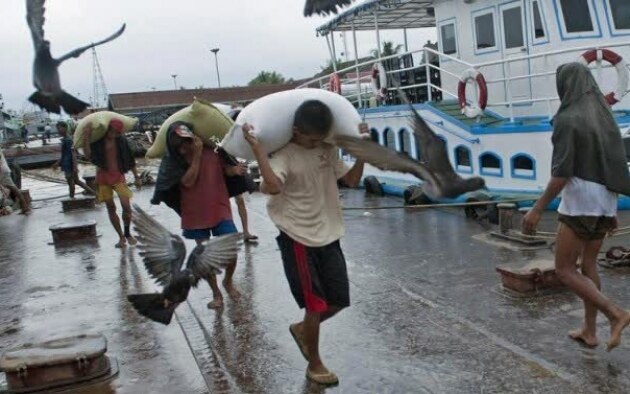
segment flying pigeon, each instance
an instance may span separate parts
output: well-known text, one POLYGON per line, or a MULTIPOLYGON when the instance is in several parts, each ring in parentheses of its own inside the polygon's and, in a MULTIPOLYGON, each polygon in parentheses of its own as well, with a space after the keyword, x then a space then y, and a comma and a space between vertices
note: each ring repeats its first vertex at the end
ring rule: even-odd
POLYGON ((169 325, 176 308, 180 303, 186 300, 191 287, 196 287, 200 279, 205 278, 210 274, 217 274, 232 261, 236 258, 242 234, 236 233, 215 237, 195 247, 188 258, 186 264, 186 268, 181 270, 187 253, 185 245, 181 237, 174 235, 137 205, 133 204, 133 220, 138 236, 140 254, 143 258, 145 267, 152 278, 163 287, 162 293, 144 294, 131 294, 126 297, 140 314, 162 324, 169 325))
POLYGON ((50 42, 44 39, 44 31, 43 26, 45 21, 44 12, 45 14, 44 0, 26 0, 27 12, 27 22, 30 29, 35 51, 35 57, 33 65, 33 83, 37 91, 29 97, 29 101, 50 112, 59 114, 61 106, 67 114, 77 114, 86 109, 89 105, 67 93, 61 88, 58 68, 61 63, 71 58, 76 58, 89 49, 113 40, 120 36, 125 30, 125 24, 115 33, 104 40, 81 47, 70 52, 58 59, 53 58, 50 52, 50 42))
POLYGON ((306 0, 304 11, 304 16, 308 17, 315 13, 322 15, 327 15, 331 13, 337 14, 337 7, 342 8, 347 5, 351 4, 353 0, 306 0))
POLYGON ((445 142, 435 134, 409 102, 403 94, 399 92, 404 101, 408 103, 413 116, 411 126, 420 146, 420 155, 421 161, 414 160, 406 154, 397 152, 381 145, 371 140, 367 140, 356 137, 339 135, 334 137, 335 144, 356 158, 364 161, 382 170, 409 173, 424 181, 421 188, 417 188, 411 196, 411 200, 418 198, 423 193, 431 199, 448 198, 454 198, 464 193, 485 188, 485 180, 480 177, 473 177, 465 179, 456 174, 449 160, 445 142))

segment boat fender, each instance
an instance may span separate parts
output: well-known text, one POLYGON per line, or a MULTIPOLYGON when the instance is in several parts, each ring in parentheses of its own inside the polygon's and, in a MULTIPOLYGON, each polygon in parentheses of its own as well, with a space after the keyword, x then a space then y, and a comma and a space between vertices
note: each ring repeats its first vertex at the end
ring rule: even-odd
POLYGON ((373 65, 372 71, 371 86, 374 94, 377 100, 385 100, 387 93, 387 75, 384 67, 381 62, 378 62, 373 65))
POLYGON ((458 100, 462 113, 469 118, 474 118, 482 115, 487 105, 488 97, 487 85, 483 74, 473 68, 467 69, 469 70, 464 71, 460 78, 458 86, 458 100), (468 105, 466 97, 466 86, 469 80, 474 82, 472 83, 477 83, 479 91, 477 105, 468 105))
POLYGON ((372 194, 380 196, 384 196, 384 192, 382 186, 376 177, 372 176, 368 176, 364 178, 363 182, 365 189, 368 194, 372 194))
POLYGON ((330 75, 329 84, 329 91, 336 93, 341 95, 341 82, 340 78, 337 73, 334 73, 330 75))
POLYGON ((630 80, 630 72, 628 69, 627 64, 623 57, 608 49, 594 49, 585 52, 579 57, 578 61, 585 65, 588 65, 594 61, 600 62, 604 60, 614 66, 617 72, 617 85, 615 91, 609 93, 605 95, 607 102, 611 106, 622 100, 626 93, 627 92, 630 80))

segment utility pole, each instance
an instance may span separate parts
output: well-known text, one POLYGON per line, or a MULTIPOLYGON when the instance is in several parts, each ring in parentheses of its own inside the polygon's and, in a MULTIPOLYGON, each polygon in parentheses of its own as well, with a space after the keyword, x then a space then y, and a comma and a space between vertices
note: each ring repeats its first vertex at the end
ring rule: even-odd
POLYGON ((218 64, 218 53, 220 49, 219 48, 215 48, 210 50, 212 51, 210 52, 214 53, 215 57, 215 63, 217 75, 218 85, 219 89, 221 87, 220 76, 218 64))

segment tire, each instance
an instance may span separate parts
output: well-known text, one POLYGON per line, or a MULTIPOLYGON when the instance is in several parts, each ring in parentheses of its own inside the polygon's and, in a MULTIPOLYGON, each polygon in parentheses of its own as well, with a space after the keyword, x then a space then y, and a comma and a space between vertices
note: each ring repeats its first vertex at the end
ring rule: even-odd
POLYGON ((423 205, 433 203, 424 193, 412 200, 411 197, 416 190, 422 187, 418 185, 411 185, 404 190, 403 196, 405 205, 423 205))
POLYGON ((367 193, 369 194, 373 194, 379 196, 383 196, 384 192, 382 186, 376 177, 372 176, 368 176, 364 178, 363 184, 367 193))
MULTIPOLYGON (((489 205, 469 206, 465 207, 464 209, 466 217, 470 219, 477 220, 487 218, 490 223, 494 224, 498 224, 499 220, 499 216, 498 211, 496 204, 487 204, 489 205)), ((481 202, 492 201, 491 196, 485 193, 478 192, 471 195, 465 202, 481 202)))

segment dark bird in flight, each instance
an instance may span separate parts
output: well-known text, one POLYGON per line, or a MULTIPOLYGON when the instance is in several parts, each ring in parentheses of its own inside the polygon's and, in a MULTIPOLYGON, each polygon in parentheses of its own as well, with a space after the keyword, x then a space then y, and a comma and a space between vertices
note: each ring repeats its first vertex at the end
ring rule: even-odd
POLYGON ((120 36, 125 31, 125 24, 115 33, 106 39, 76 49, 57 59, 53 58, 50 52, 50 42, 44 39, 44 31, 43 26, 45 21, 44 12, 45 14, 44 0, 26 0, 27 12, 27 22, 31 33, 35 51, 35 57, 33 65, 33 84, 37 90, 28 100, 49 112, 60 114, 60 106, 68 114, 77 114, 86 109, 89 105, 67 93, 61 88, 58 68, 62 62, 71 58, 76 58, 89 49, 113 40, 120 36))
POLYGON ((138 246, 146 268, 149 274, 163 289, 162 293, 128 295, 127 298, 140 314, 162 324, 169 325, 176 307, 187 299, 191 287, 196 287, 200 279, 206 278, 211 274, 217 274, 231 262, 235 259, 240 246, 241 234, 237 233, 216 237, 196 246, 188 258, 184 270, 182 267, 187 253, 185 245, 181 237, 170 233, 167 229, 138 206, 134 203, 133 222, 138 235, 138 246))
POLYGON ((445 141, 438 137, 399 90, 399 94, 408 105, 412 113, 411 126, 420 147, 420 161, 414 159, 407 155, 382 146, 371 140, 367 140, 356 137, 339 135, 334 137, 335 144, 356 158, 364 161, 382 170, 409 173, 424 181, 421 188, 417 188, 411 197, 411 201, 417 198, 423 193, 431 199, 448 198, 454 198, 465 193, 485 188, 485 180, 480 177, 462 178, 454 170, 449 160, 445 141))
POLYGON ((315 13, 322 15, 327 15, 330 13, 337 14, 337 7, 342 8, 347 5, 351 4, 353 0, 306 0, 304 11, 304 16, 308 17, 315 13))

